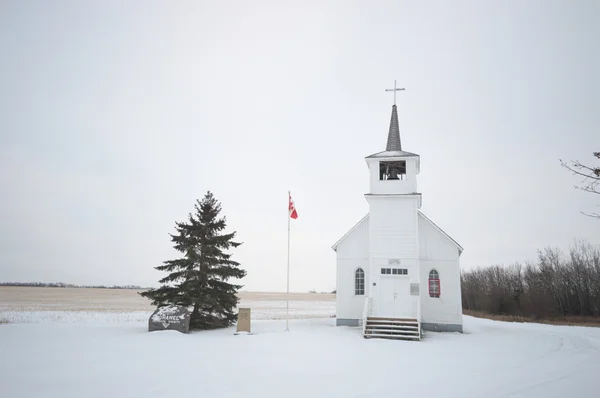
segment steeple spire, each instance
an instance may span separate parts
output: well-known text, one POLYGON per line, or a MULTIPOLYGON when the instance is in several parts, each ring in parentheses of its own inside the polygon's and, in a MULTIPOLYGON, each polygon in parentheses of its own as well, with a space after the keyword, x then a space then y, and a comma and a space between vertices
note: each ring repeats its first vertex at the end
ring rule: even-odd
POLYGON ((395 79, 393 89, 386 89, 385 92, 394 92, 394 104, 392 108, 392 113, 389 130, 387 142, 386 151, 402 151, 400 138, 398 118, 397 112, 396 101, 396 91, 402 91, 406 89, 402 88, 397 88, 395 79))
POLYGON ((392 108, 392 112, 389 130, 387 141, 386 151, 402 151, 401 144, 399 128, 398 116, 397 111, 397 106, 394 104, 392 108))

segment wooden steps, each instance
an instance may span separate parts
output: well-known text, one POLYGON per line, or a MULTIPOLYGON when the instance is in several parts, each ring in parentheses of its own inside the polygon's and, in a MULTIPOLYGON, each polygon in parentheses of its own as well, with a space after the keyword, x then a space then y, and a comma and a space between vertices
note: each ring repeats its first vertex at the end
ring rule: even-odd
POLYGON ((419 321, 416 319, 405 318, 373 317, 368 317, 367 320, 364 334, 364 338, 380 338, 419 341, 421 337, 419 321))

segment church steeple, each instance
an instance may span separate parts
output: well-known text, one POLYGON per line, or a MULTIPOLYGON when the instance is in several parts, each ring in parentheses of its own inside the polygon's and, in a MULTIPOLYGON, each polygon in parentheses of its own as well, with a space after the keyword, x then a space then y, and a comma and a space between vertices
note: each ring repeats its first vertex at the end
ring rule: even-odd
POLYGON ((397 107, 395 103, 392 108, 392 112, 391 117, 390 124, 387 141, 386 151, 402 151, 401 144, 398 118, 397 107))
MULTIPOLYGON (((385 151, 379 152, 366 157, 365 159, 370 171, 370 185, 371 187, 369 195, 373 196, 384 195, 406 195, 417 198, 417 208, 420 208, 420 195, 417 191, 417 175, 420 171, 420 158, 418 154, 408 152, 402 149, 399 126, 397 106, 394 98, 386 146, 385 151)), ((394 88, 385 91, 393 91, 395 97, 396 91, 403 91, 405 88, 397 88, 394 81, 394 88)))

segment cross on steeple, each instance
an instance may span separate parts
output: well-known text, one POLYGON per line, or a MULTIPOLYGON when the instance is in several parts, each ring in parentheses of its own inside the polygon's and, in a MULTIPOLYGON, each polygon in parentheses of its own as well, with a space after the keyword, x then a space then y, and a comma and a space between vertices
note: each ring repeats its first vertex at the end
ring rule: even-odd
POLYGON ((394 94, 394 105, 396 105, 396 91, 402 91, 406 89, 404 88, 396 88, 396 80, 394 80, 394 88, 392 89, 385 89, 386 92, 392 91, 394 94))

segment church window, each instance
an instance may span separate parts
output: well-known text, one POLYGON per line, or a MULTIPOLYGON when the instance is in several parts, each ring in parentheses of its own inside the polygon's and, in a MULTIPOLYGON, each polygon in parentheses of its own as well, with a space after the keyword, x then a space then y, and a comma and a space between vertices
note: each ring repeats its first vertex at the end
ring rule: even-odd
POLYGON ((406 180, 406 161, 380 161, 380 181, 389 180, 406 180))
POLYGON ((364 272, 362 268, 358 268, 355 272, 355 295, 364 295, 365 293, 365 276, 364 272))
POLYGON ((441 297, 440 296, 440 282, 438 270, 432 269, 429 274, 428 284, 429 286, 429 293, 430 297, 437 298, 441 297))
POLYGON ((384 275, 407 275, 408 273, 406 268, 381 268, 381 274, 384 275))

